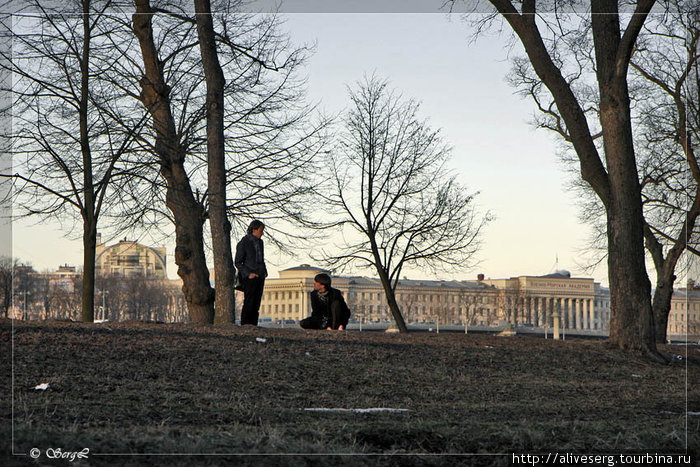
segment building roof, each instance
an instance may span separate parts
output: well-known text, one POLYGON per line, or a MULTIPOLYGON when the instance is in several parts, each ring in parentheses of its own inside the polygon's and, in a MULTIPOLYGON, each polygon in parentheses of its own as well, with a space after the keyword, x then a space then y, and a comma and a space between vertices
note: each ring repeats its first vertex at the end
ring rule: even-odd
POLYGON ((322 271, 328 273, 330 273, 330 271, 319 267, 312 266, 308 264, 302 264, 302 265, 285 269, 282 271, 322 271))

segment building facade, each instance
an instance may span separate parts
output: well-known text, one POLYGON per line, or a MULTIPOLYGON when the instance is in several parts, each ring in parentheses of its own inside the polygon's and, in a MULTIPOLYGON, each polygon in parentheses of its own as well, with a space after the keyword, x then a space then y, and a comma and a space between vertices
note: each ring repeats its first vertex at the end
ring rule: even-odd
POLYGON ((693 336, 696 338, 700 336, 700 289, 694 287, 692 288, 681 288, 675 289, 672 297, 671 308, 669 315, 667 331, 669 339, 682 339, 688 336, 693 336))
POLYGON ((119 275, 126 277, 139 275, 146 278, 159 279, 166 279, 166 247, 150 247, 125 239, 114 245, 108 246, 101 242, 101 237, 98 233, 96 249, 96 275, 101 276, 119 275))
MULTIPOLYGON (((397 285, 396 298, 407 323, 467 324, 485 326, 509 323, 517 325, 525 324, 537 327, 552 327, 555 319, 559 319, 561 328, 607 331, 610 317, 609 292, 589 278, 571 278, 568 273, 561 272, 545 276, 523 276, 506 279, 466 281, 400 280, 397 285)), ((307 264, 281 271, 279 279, 267 278, 259 316, 273 320, 299 320, 310 315, 309 293, 313 290, 313 279, 316 274, 327 271, 307 264)), ((383 288, 378 279, 358 276, 333 276, 333 287, 342 291, 352 312, 352 319, 368 322, 390 322, 391 316, 383 288)))

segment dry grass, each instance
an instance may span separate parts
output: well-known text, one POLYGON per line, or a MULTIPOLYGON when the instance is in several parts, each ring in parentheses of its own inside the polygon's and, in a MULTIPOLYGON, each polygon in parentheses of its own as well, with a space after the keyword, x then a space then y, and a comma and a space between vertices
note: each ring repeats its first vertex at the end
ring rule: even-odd
MULTIPOLYGON (((602 341, 569 340, 562 342, 525 337, 501 338, 487 335, 435 334, 388 335, 383 333, 337 332, 240 328, 236 327, 194 328, 180 325, 35 323, 11 325, 1 322, 4 374, 10 376, 10 353, 14 351, 14 453, 28 453, 31 448, 90 449, 89 465, 139 465, 144 464, 219 465, 232 460, 238 465, 509 465, 512 452, 685 452, 686 443, 693 453, 699 445, 700 417, 685 414, 700 411, 700 349, 679 347, 664 347, 662 351, 683 354, 684 360, 664 366, 608 349, 602 341), (365 408, 385 407, 409 409, 409 414, 318 413, 303 410, 315 407, 365 408), (46 381, 51 388, 43 393, 32 388, 46 381)), ((27 457, 10 456, 12 410, 9 397, 3 398, 3 458, 19 465, 31 465, 27 457)), ((10 378, 3 379, 4 394, 11 393, 10 378)))

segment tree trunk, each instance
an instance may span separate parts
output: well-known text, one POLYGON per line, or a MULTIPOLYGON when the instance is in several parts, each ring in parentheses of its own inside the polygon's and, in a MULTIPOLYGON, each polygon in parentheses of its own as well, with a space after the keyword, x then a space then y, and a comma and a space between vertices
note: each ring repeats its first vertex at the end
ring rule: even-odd
POLYGON ((395 292, 391 285, 388 275, 381 267, 377 267, 377 269, 382 285, 384 289, 388 305, 394 320, 400 332, 405 334, 408 330, 401 312, 395 297, 395 292))
POLYGON ((600 116, 607 166, 607 172, 597 151, 586 117, 569 84, 547 49, 536 24, 536 1, 523 1, 522 14, 518 13, 511 2, 504 0, 490 0, 521 39, 536 73, 551 92, 565 122, 570 139, 580 160, 582 178, 589 183, 605 205, 607 217, 608 269, 611 294, 610 342, 619 348, 642 353, 659 359, 654 340, 654 324, 651 305, 651 287, 644 263, 643 222, 642 204, 634 151, 626 76, 635 42, 655 0, 639 0, 622 38, 617 0, 591 0, 592 33, 595 49, 596 71, 600 96, 600 116))
POLYGON ((217 324, 234 322, 235 317, 234 300, 234 270, 230 236, 231 226, 227 217, 226 182, 226 172, 224 148, 224 90, 225 80, 218 58, 215 41, 211 8, 209 0, 195 0, 196 21, 204 70, 207 86, 207 131, 209 218, 214 256, 215 280, 215 315, 214 322, 217 324))
POLYGON ((657 356, 651 301, 651 285, 646 271, 644 243, 644 222, 640 187, 635 156, 631 120, 629 94, 626 77, 629 59, 625 62, 619 57, 622 47, 616 0, 593 0, 592 5, 592 27, 595 46, 598 84, 600 95, 600 119, 609 179, 610 196, 606 203, 608 252, 608 268, 611 296, 610 342, 621 349, 657 356))
POLYGON ((94 322, 94 303, 95 267, 96 227, 94 222, 89 223, 84 220, 83 247, 83 265, 82 296, 81 319, 82 322, 94 322))
POLYGON ((668 317, 671 309, 671 303, 673 292, 673 277, 670 282, 666 282, 662 279, 658 278, 652 304, 654 320, 655 337, 657 344, 665 344, 667 340, 668 317))
POLYGON ((90 29, 89 0, 82 0, 83 12, 83 46, 81 66, 81 91, 79 109, 80 142, 81 146, 83 169, 83 204, 82 208, 83 228, 83 245, 84 251, 81 317, 82 322, 94 322, 94 289, 96 230, 95 199, 88 125, 89 73, 90 29))
POLYGON ((140 44, 146 74, 141 81, 142 93, 140 97, 152 117, 156 135, 155 150, 159 158, 162 173, 166 181, 166 205, 173 214, 176 231, 175 261, 178 266, 178 275, 183 279, 183 291, 192 324, 212 324, 214 314, 214 292, 210 284, 204 251, 203 238, 204 211, 202 205, 194 197, 184 165, 185 153, 175 129, 175 124, 170 108, 169 89, 164 80, 162 64, 158 58, 153 38, 152 23, 153 12, 150 7, 149 0, 135 0, 137 8, 133 17, 134 31, 140 44))

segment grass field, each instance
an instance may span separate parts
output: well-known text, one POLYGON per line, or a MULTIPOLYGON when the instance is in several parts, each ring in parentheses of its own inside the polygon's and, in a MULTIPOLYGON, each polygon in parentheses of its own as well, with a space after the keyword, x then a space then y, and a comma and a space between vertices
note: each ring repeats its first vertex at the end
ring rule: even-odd
POLYGON ((583 453, 696 453, 700 444, 700 348, 662 345, 663 353, 678 356, 673 363, 661 365, 609 349, 603 341, 576 340, 556 341, 517 336, 412 333, 405 335, 353 331, 341 332, 229 327, 196 328, 180 325, 129 323, 84 324, 52 322, 27 323, 0 321, 3 361, 2 393, 2 415, 3 465, 60 465, 46 456, 88 450, 87 459, 78 459, 73 465, 513 465, 512 454, 583 453), (400 412, 308 411, 321 408, 359 409, 390 408, 400 412), (28 454, 38 448, 40 456, 35 462, 28 454), (45 391, 33 389, 42 382, 50 385, 45 391))

